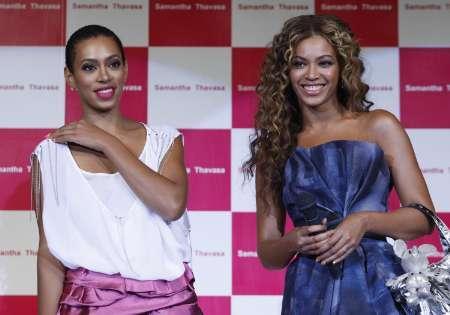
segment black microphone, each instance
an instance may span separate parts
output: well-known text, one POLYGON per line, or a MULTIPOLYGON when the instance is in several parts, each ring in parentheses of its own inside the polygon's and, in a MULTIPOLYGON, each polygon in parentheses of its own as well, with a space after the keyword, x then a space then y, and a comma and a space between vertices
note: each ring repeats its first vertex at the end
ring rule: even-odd
MULTIPOLYGON (((296 215, 298 215, 298 219, 294 222, 296 226, 303 226, 321 224, 326 217, 326 221, 327 229, 334 229, 342 222, 343 218, 341 214, 317 202, 317 199, 315 195, 306 191, 301 191, 296 193, 296 197, 294 201, 288 205, 289 209, 296 211, 296 215)), ((335 264, 331 263, 327 264, 328 269, 333 278, 339 278, 342 273, 342 262, 335 264)))
POLYGON ((288 208, 295 211, 297 218, 294 222, 296 226, 300 226, 315 225, 322 224, 324 219, 326 219, 326 224, 328 229, 332 229, 339 225, 342 220, 342 215, 339 213, 326 207, 318 202, 315 195, 307 191, 295 192, 296 198, 288 204, 288 208))

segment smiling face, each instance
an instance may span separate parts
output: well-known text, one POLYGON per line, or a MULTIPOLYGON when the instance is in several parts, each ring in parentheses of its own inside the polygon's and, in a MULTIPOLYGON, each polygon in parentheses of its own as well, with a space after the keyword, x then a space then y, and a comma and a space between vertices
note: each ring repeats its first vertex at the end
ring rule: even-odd
POLYGON ((73 70, 71 73, 66 67, 65 72, 66 79, 71 87, 77 90, 84 108, 85 112, 91 110, 104 112, 118 107, 123 88, 127 77, 127 66, 123 61, 120 49, 116 43, 112 38, 104 36, 97 36, 82 41, 76 44, 75 49, 75 54, 73 62, 73 70))
POLYGON ((325 38, 315 35, 301 41, 297 46, 294 53, 289 74, 290 81, 294 91, 301 106, 312 107, 333 105, 331 106, 337 106, 338 102, 337 93, 337 87, 339 79, 339 67, 335 52, 333 48, 325 38))

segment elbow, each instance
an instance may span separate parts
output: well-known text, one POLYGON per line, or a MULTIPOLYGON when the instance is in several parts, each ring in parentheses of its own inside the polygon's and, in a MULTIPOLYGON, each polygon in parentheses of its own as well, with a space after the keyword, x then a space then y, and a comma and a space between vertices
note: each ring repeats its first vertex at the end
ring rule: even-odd
POLYGON ((434 230, 434 226, 429 225, 431 224, 426 223, 426 224, 418 226, 412 231, 408 232, 410 233, 405 233, 405 235, 401 237, 400 238, 406 241, 408 241, 416 239, 432 233, 434 230))
POLYGON ((262 251, 258 249, 257 251, 257 255, 261 264, 265 269, 272 270, 277 270, 282 269, 286 267, 286 265, 282 264, 278 264, 268 257, 262 253, 262 251))
POLYGON ((175 212, 174 213, 167 216, 166 217, 165 219, 168 221, 175 221, 181 218, 185 210, 184 208, 182 209, 180 209, 175 212))
POLYGON ((173 198, 169 203, 168 201, 167 207, 165 213, 165 217, 164 219, 168 221, 175 221, 182 217, 185 211, 186 207, 186 202, 185 198, 173 198))
POLYGON ((425 236, 425 235, 429 235, 429 234, 433 233, 434 229, 434 225, 432 228, 430 225, 427 225, 421 229, 416 231, 416 236, 410 239, 413 239, 425 236))
POLYGON ((405 217, 408 224, 404 224, 403 229, 398 233, 397 238, 404 239, 402 240, 408 241, 413 240, 431 233, 434 231, 435 227, 433 220, 429 218, 415 209, 411 213, 409 217, 405 217))
POLYGON ((430 220, 427 219, 429 218, 422 218, 422 219, 419 225, 417 223, 415 232, 416 234, 414 238, 425 236, 425 235, 433 233, 435 226, 434 222, 430 220))
POLYGON ((282 269, 286 266, 282 266, 274 265, 269 262, 262 259, 260 259, 260 261, 262 265, 265 269, 272 270, 277 270, 282 269))
POLYGON ((427 235, 432 234, 435 229, 435 225, 433 224, 427 223, 427 224, 420 228, 420 230, 418 230, 418 233, 420 233, 420 236, 424 236, 427 235))

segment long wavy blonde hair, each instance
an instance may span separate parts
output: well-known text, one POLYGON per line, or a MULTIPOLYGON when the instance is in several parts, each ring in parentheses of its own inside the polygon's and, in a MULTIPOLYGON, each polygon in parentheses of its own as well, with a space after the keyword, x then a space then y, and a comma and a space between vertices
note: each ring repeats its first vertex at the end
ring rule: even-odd
POLYGON ((315 35, 321 36, 329 42, 334 49, 336 54, 340 73, 337 94, 339 103, 346 109, 353 112, 366 112, 373 103, 365 98, 370 87, 360 80, 365 68, 360 57, 360 47, 348 25, 337 17, 328 15, 306 15, 295 17, 286 21, 280 33, 274 36, 273 40, 263 63, 259 82, 256 89, 259 100, 259 105, 255 118, 255 132, 251 139, 250 146, 251 157, 243 163, 243 171, 246 178, 254 177, 256 167, 258 171, 258 180, 260 184, 257 193, 267 205, 271 203, 283 210, 281 195, 284 165, 297 144, 297 134, 303 130, 303 120, 299 104, 289 79, 289 73, 295 50, 300 41, 315 35))

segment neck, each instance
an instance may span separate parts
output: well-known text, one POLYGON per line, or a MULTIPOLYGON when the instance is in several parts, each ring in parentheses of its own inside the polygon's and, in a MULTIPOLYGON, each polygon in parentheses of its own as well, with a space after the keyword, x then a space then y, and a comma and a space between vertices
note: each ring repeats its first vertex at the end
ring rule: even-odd
POLYGON ((111 110, 106 112, 102 112, 85 110, 84 112, 83 119, 87 122, 98 127, 113 135, 118 135, 119 131, 124 129, 124 125, 126 120, 125 116, 124 118, 116 106, 115 108, 111 110))
POLYGON ((314 107, 301 106, 301 110, 303 115, 303 124, 304 128, 311 128, 320 127, 336 121, 342 119, 345 115, 347 111, 343 106, 336 101, 331 103, 321 105, 314 107))

